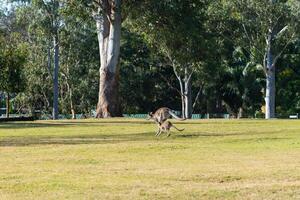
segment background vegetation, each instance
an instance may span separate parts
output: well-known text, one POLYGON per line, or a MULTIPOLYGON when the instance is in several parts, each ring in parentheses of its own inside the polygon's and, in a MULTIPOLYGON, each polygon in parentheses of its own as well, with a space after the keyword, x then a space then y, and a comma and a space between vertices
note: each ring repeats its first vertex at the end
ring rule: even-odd
MULTIPOLYGON (((182 111, 186 102, 187 118, 192 113, 229 113, 234 117, 248 117, 261 116, 265 105, 266 78, 264 70, 265 60, 264 56, 269 44, 276 64, 276 108, 277 118, 300 112, 300 49, 299 22, 299 2, 290 0, 282 1, 235 1, 177 0, 165 1, 151 0, 135 1, 125 1, 122 6, 122 18, 119 71, 119 86, 118 93, 122 113, 146 113, 164 105, 182 111), (266 42, 271 25, 274 25, 273 30, 271 43, 266 42)), ((2 4, 0 12, 0 73, 1 107, 5 107, 6 94, 10 93, 13 112, 30 114, 38 111, 50 116, 55 106, 52 102, 56 80, 58 85, 58 110, 60 114, 74 114, 79 113, 91 115, 91 111, 96 109, 99 89, 99 49, 94 11, 96 1, 74 0, 70 1, 58 0, 33 0, 31 1, 8 1, 2 4)))

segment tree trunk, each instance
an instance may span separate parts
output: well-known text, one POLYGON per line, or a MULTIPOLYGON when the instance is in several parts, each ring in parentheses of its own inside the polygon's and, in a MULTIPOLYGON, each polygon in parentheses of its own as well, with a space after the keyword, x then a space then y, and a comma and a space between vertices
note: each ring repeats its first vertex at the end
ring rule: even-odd
POLYGON ((10 108, 10 96, 9 92, 7 92, 6 105, 6 118, 9 118, 10 108))
POLYGON ((181 96, 181 115, 184 120, 185 118, 185 107, 186 109, 185 102, 184 93, 182 93, 181 96))
POLYGON ((192 102, 191 85, 191 75, 188 71, 188 69, 189 68, 185 67, 184 82, 184 95, 185 113, 184 115, 186 119, 188 119, 192 117, 192 102))
POLYGON ((275 68, 274 65, 271 69, 271 70, 268 71, 266 79, 266 94, 265 99, 266 107, 265 118, 268 119, 275 118, 275 94, 276 96, 275 87, 275 68))
POLYGON ((191 83, 192 82, 188 81, 186 82, 185 83, 185 96, 184 94, 185 100, 185 118, 189 118, 188 119, 192 117, 192 100, 191 87, 191 83))
POLYGON ((268 119, 275 118, 275 64, 273 58, 272 51, 271 47, 272 47, 273 34, 273 30, 270 29, 268 39, 268 46, 266 54, 266 68, 265 66, 266 72, 266 85, 265 100, 266 108, 265 115, 265 119, 268 119))
POLYGON ((108 20, 108 14, 104 12, 103 13, 99 7, 98 14, 96 18, 97 31, 98 37, 100 56, 100 75, 99 88, 98 101, 96 113, 96 118, 103 118, 121 116, 121 112, 119 102, 118 92, 119 84, 119 57, 120 47, 121 25, 121 0, 115 0, 113 6, 111 5, 105 4, 104 7, 109 9, 111 18, 108 20))
POLYGON ((238 110, 237 117, 238 119, 243 118, 244 112, 243 106, 242 108, 241 106, 238 110))
POLYGON ((69 91, 69 96, 70 102, 70 106, 72 117, 72 119, 76 119, 76 115, 73 103, 73 93, 71 88, 68 83, 69 91))
POLYGON ((70 108, 72 116, 72 119, 76 119, 76 115, 73 103, 73 91, 68 81, 68 77, 66 76, 65 75, 66 81, 66 83, 69 94, 70 108))
POLYGON ((58 119, 58 91, 59 93, 58 83, 59 65, 59 46, 58 35, 55 35, 53 39, 54 45, 54 66, 53 83, 53 120, 58 119))
POLYGON ((186 98, 184 98, 185 104, 184 102, 185 106, 185 117, 186 119, 190 119, 192 116, 192 95, 191 82, 189 81, 185 83, 185 93, 184 97, 186 98))
POLYGON ((74 108, 72 107, 71 109, 72 119, 76 119, 76 114, 74 108))
POLYGON ((182 81, 180 77, 178 77, 179 82, 180 86, 181 103, 181 112, 182 118, 185 118, 185 107, 186 109, 185 102, 184 89, 182 81))

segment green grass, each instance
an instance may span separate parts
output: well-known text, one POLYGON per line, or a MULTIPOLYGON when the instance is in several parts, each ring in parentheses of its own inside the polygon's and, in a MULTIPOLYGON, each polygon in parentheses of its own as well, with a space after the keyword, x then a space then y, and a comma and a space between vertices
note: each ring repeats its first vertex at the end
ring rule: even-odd
POLYGON ((168 139, 164 133, 159 139, 154 137, 156 129, 155 123, 144 120, 118 119, 108 120, 42 121, 32 122, 0 123, 0 199, 121 199, 293 199, 300 199, 300 121, 294 120, 194 120, 182 122, 174 121, 175 126, 186 129, 182 132, 174 131, 168 139))

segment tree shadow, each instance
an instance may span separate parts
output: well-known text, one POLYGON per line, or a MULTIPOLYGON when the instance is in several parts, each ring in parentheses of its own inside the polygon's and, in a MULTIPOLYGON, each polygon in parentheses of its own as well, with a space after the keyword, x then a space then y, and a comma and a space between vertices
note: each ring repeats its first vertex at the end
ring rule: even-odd
POLYGON ((58 122, 60 123, 48 123, 42 122, 44 123, 32 122, 3 122, 5 123, 0 123, 0 130, 3 129, 18 129, 31 128, 48 127, 61 127, 69 125, 75 125, 73 124, 65 124, 58 122))
MULTIPOLYGON (((238 136, 247 136, 251 135, 255 136, 260 135, 264 135, 268 134, 268 135, 272 134, 274 135, 279 133, 282 131, 278 130, 280 131, 273 131, 265 132, 267 131, 261 132, 256 132, 254 133, 250 131, 244 132, 226 133, 221 133, 223 134, 217 133, 212 133, 206 132, 200 133, 202 132, 192 133, 182 134, 178 134, 174 137, 183 138, 189 138, 206 137, 221 137, 238 136)), ((273 139, 276 139, 274 136, 273 139)), ((261 138, 263 137, 260 137, 257 139, 261 138)), ((265 138, 269 138, 271 137, 267 137, 265 138)), ((243 139, 242 137, 241 140, 243 139)))
MULTIPOLYGON (((0 138, 0 147, 19 146, 46 145, 69 145, 92 144, 112 144, 132 142, 143 141, 153 141, 161 139, 165 137, 155 137, 155 130, 150 132, 146 132, 129 134, 105 134, 81 135, 59 136, 24 136, 6 137, 0 138)), ((181 139, 185 138, 189 139, 205 137, 224 137, 244 135, 249 135, 244 133, 221 134, 209 133, 196 133, 182 134, 174 132, 171 135, 173 139, 181 139)), ((282 140, 290 138, 266 137, 260 137, 256 138, 233 138, 228 142, 252 142, 259 142, 269 140, 282 140)), ((260 135, 258 134, 250 134, 253 135, 260 135)))
POLYGON ((142 133, 128 134, 95 135, 83 135, 61 136, 39 136, 17 137, 12 137, 0 139, 0 147, 16 146, 20 146, 43 145, 69 145, 92 144, 110 144, 127 142, 144 141, 153 140, 155 132, 146 132, 142 133))
POLYGON ((15 129, 34 128, 53 127, 75 126, 86 125, 90 125, 113 124, 154 124, 154 122, 148 121, 129 121, 131 120, 125 121, 104 121, 98 120, 100 121, 85 121, 87 122, 81 121, 55 121, 31 122, 1 122, 0 125, 0 130, 3 129, 15 129))
POLYGON ((84 124, 117 124, 115 123, 122 124, 154 124, 154 122, 148 121, 144 120, 146 121, 135 121, 125 120, 119 121, 117 120, 113 121, 115 120, 105 121, 101 121, 101 119, 98 120, 100 121, 85 121, 87 122, 83 121, 62 121, 58 123, 65 124, 74 125, 79 124, 77 125, 84 124))

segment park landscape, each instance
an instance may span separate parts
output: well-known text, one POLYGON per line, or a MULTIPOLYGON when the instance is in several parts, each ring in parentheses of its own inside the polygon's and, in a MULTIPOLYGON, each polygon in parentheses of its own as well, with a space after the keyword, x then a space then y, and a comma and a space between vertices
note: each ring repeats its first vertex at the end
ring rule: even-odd
POLYGON ((300 120, 227 120, 217 119, 203 120, 171 121, 178 127, 186 129, 182 132, 172 131, 170 138, 163 134, 158 138, 154 136, 157 127, 154 123, 143 119, 115 118, 99 120, 95 119, 23 122, 9 122, 0 124, 0 161, 1 165, 0 178, 0 199, 300 199, 300 120))
POLYGON ((0 200, 65 199, 255 199, 300 199, 300 34, 300 0, 0 0, 0 200), (158 127, 165 132, 172 123, 183 132, 171 128, 171 134, 166 133, 156 136, 158 127))

